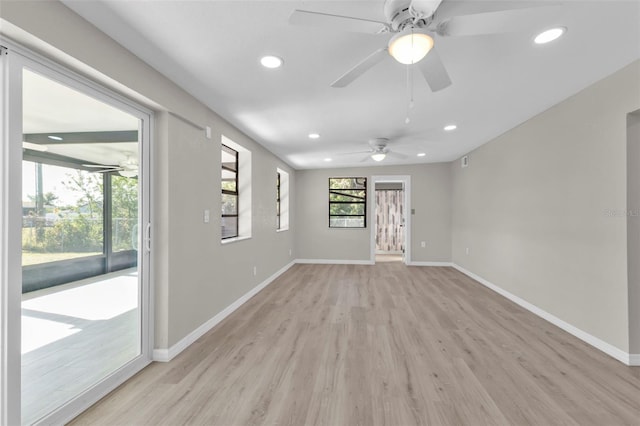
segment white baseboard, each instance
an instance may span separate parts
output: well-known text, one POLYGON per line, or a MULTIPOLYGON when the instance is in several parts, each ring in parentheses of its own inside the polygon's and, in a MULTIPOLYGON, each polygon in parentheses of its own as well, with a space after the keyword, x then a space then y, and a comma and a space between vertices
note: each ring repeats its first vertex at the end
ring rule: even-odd
POLYGON ((629 361, 628 365, 633 366, 640 366, 640 354, 630 354, 629 357, 629 361))
POLYGON ((376 263, 369 260, 345 260, 339 259, 341 260, 323 259, 296 259, 294 263, 305 264, 342 264, 365 265, 372 265, 376 263))
POLYGON ((295 262, 290 262, 271 276, 242 296, 222 311, 190 333, 174 345, 167 349, 153 349, 153 361, 166 362, 171 360, 185 349, 210 330, 245 303, 295 264, 295 262))
POLYGON ((451 267, 454 265, 450 262, 443 262, 423 261, 412 261, 407 264, 409 266, 426 266, 447 267, 451 267))
POLYGON ((551 314, 488 281, 454 263, 451 265, 459 271, 522 307, 562 329, 621 362, 627 365, 640 365, 640 355, 632 355, 598 338, 587 333, 551 314))

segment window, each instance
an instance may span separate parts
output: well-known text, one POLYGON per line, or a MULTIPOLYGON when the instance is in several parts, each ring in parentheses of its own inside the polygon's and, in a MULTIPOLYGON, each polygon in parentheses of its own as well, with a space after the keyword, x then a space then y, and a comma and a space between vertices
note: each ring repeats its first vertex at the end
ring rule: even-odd
MULTIPOLYGON (((67 155, 36 151, 24 147, 22 166, 22 289, 24 293, 68 283, 77 280, 137 266, 138 232, 138 179, 121 176, 118 171, 102 170, 98 172, 82 164, 85 160, 78 159, 67 155)), ((93 142, 59 144, 57 151, 76 156, 78 152, 89 152, 93 142)), ((113 154, 111 146, 105 153, 113 154)), ((30 134, 24 134, 25 139, 30 138, 30 134)))
POLYGON ((277 226, 277 230, 281 229, 281 174, 278 170, 277 175, 277 183, 276 202, 276 206, 277 226))
POLYGON ((239 197, 238 186, 238 162, 239 156, 238 151, 232 149, 225 145, 222 145, 221 156, 221 178, 222 202, 221 235, 222 239, 238 237, 238 201, 239 197))
POLYGON ((366 186, 366 178, 361 177, 355 178, 329 178, 329 227, 334 228, 366 228, 366 199, 367 195, 366 186))
POLYGON ((277 181, 276 204, 276 225, 278 231, 284 231, 289 229, 289 174, 283 170, 277 168, 277 181))
POLYGON ((223 135, 221 135, 221 188, 222 192, 221 215, 221 240, 222 244, 230 243, 241 240, 251 238, 252 234, 252 152, 241 145, 223 135))

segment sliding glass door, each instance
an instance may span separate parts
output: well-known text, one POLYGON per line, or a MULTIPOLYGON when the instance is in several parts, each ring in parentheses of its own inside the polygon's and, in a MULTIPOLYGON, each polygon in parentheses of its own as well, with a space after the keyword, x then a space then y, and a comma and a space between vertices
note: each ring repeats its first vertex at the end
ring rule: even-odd
POLYGON ((9 243, 9 249, 21 252, 20 259, 10 257, 7 262, 20 274, 5 284, 11 289, 7 303, 16 313, 8 318, 8 327, 20 330, 20 348, 8 347, 8 362, 20 370, 20 383, 11 389, 20 389, 20 419, 23 424, 64 422, 88 404, 146 365, 150 361, 149 316, 149 234, 149 184, 148 179, 150 114, 143 109, 58 67, 17 48, 9 51, 9 104, 12 108, 7 121, 9 152, 14 154, 8 162, 10 186, 22 189, 8 201, 10 212, 7 225, 21 236, 9 243))

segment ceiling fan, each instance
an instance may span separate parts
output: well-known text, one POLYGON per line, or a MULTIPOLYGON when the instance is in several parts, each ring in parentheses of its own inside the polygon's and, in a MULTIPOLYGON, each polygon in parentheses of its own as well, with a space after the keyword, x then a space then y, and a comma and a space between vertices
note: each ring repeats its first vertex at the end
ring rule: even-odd
POLYGON ((375 138, 370 140, 369 141, 370 149, 366 151, 362 151, 350 153, 348 154, 369 154, 360 161, 363 162, 367 161, 370 159, 379 162, 383 160, 388 156, 393 156, 399 158, 406 158, 406 156, 402 154, 395 152, 391 151, 387 146, 389 142, 389 138, 375 138))
POLYGON ((83 164, 83 167, 99 169, 94 171, 98 173, 118 172, 121 176, 126 177, 132 178, 138 176, 138 162, 136 158, 128 157, 127 156, 126 160, 119 162, 118 165, 90 164, 83 164))
MULTIPOLYGON (((501 4, 498 9, 456 16, 455 8, 461 4, 450 0, 385 0, 383 8, 386 22, 301 10, 294 10, 289 19, 290 24, 327 27, 347 31, 374 34, 393 33, 386 46, 378 49, 362 60, 332 83, 332 87, 345 87, 390 55, 400 63, 410 65, 417 65, 432 91, 436 92, 451 85, 451 79, 435 48, 434 37, 458 36, 501 33, 521 31, 532 22, 531 5, 540 9, 541 4, 532 4, 519 1, 501 4)), ((545 7, 551 3, 542 3, 545 7)))

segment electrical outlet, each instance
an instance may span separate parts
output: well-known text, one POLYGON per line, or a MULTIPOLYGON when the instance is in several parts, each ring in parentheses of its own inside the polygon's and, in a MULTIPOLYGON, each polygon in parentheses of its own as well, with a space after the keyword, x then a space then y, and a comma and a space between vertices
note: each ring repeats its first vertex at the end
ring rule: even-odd
POLYGON ((289 255, 291 258, 292 254, 292 249, 289 249, 289 255))
POLYGON ((424 248, 426 247, 426 242, 424 241, 421 242, 421 247, 424 248))
POLYGON ((209 223, 210 221, 210 210, 204 210, 203 217, 204 224, 205 223, 209 223))
POLYGON ((211 127, 207 126, 205 128, 205 135, 207 139, 211 139, 212 138, 212 134, 211 127))
POLYGON ((257 274, 257 268, 255 265, 253 268, 253 275, 256 276, 257 274))
POLYGON ((466 255, 469 255, 470 253, 470 249, 468 246, 465 250, 466 255))

